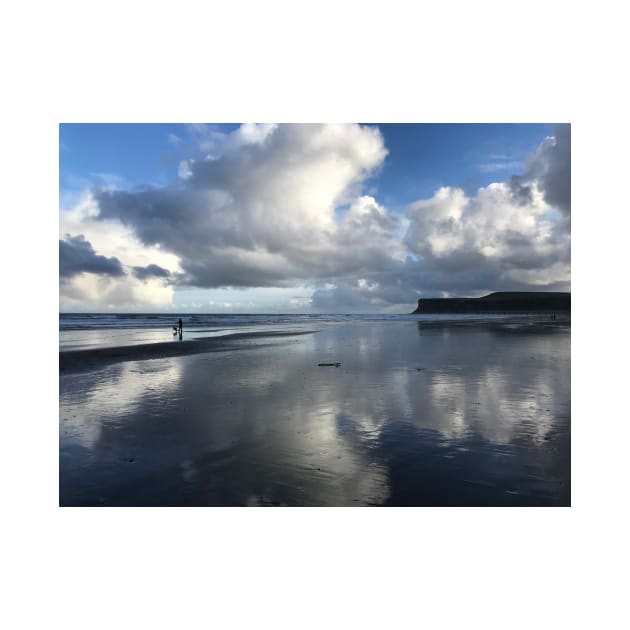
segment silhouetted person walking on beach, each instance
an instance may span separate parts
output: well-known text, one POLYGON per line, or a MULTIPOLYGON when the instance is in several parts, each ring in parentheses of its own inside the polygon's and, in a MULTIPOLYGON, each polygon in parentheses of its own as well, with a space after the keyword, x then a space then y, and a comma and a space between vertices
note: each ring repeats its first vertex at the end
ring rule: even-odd
POLYGON ((183 319, 179 318, 178 323, 178 328, 179 340, 182 340, 183 328, 182 320, 183 319))

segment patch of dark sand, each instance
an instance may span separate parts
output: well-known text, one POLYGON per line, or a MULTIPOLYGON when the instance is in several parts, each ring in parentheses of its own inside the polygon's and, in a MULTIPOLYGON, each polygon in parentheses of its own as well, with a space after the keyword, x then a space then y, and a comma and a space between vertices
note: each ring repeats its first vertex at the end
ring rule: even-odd
POLYGON ((257 332, 235 333, 218 337, 192 339, 181 342, 174 341, 115 347, 63 351, 59 352, 59 366, 60 372, 66 373, 99 369, 109 364, 131 360, 159 359, 163 358, 197 354, 209 352, 221 352, 242 349, 250 346, 240 342, 263 338, 284 337, 310 334, 317 331, 259 331, 257 332))

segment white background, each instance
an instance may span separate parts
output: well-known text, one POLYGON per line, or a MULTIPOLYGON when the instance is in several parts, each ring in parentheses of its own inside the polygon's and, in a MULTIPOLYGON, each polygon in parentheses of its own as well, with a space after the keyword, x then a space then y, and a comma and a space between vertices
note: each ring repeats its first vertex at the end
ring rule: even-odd
POLYGON ((564 2, 355 2, 131 2, 6 2, 0 10, 0 43, 2 55, 3 309, 5 318, 4 397, 2 428, 2 613, 3 627, 124 628, 257 627, 284 628, 521 628, 616 627, 623 625, 628 559, 626 503, 628 474, 627 325, 625 316, 628 184, 627 22, 613 1, 574 5, 564 2), (573 139, 572 507, 559 509, 281 509, 60 509, 58 503, 58 124, 64 122, 571 122, 573 139))

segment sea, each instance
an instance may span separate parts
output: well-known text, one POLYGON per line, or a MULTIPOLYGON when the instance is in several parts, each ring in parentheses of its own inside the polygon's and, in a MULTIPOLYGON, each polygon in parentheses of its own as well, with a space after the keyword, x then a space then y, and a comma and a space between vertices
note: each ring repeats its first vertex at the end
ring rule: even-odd
MULTIPOLYGON (((218 337, 236 333, 265 331, 305 331, 341 323, 390 321, 394 322, 415 321, 465 320, 480 319, 475 315, 446 315, 434 314, 428 315, 406 314, 223 314, 187 314, 181 315, 149 313, 60 313, 59 318, 59 351, 126 346, 169 341, 176 338, 175 328, 181 316, 184 331, 183 342, 206 337, 218 337)), ((506 318, 501 315, 483 315, 484 320, 506 318)))

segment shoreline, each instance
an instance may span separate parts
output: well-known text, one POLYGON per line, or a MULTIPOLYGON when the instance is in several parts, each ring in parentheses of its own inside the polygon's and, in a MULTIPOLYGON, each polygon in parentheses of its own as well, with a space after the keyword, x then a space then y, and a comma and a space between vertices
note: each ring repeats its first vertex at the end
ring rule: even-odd
POLYGON ((158 359, 199 354, 207 352, 216 352, 243 349, 248 346, 231 343, 235 341, 262 338, 298 336, 310 334, 318 331, 261 331, 229 334, 220 337, 196 338, 183 342, 173 341, 141 344, 125 346, 59 351, 59 367, 60 373, 66 373, 94 370, 114 363, 132 360, 139 360, 158 359))

